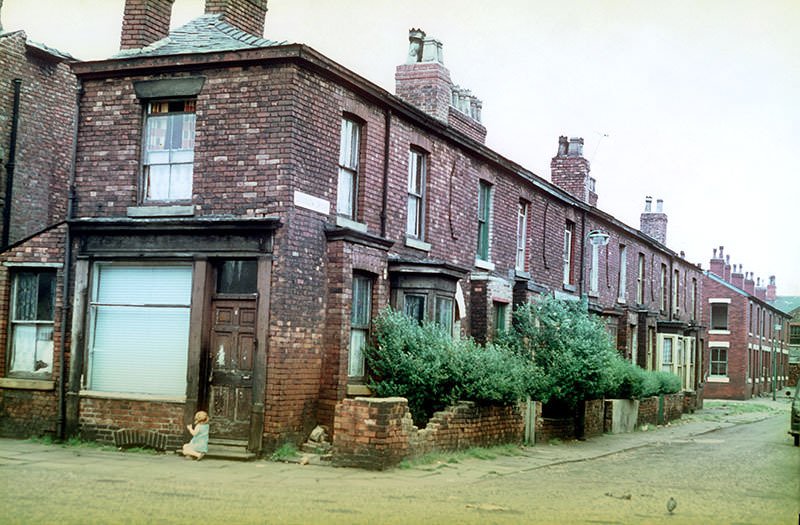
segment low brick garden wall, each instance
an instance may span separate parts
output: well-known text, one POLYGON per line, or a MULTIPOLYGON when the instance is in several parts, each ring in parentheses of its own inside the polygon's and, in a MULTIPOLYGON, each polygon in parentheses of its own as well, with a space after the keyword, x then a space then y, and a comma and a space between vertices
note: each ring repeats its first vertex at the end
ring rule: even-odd
POLYGON ((524 411, 523 405, 499 406, 483 406, 470 402, 462 402, 434 415, 424 429, 418 429, 413 423, 406 398, 356 398, 344 400, 336 405, 333 439, 333 464, 337 466, 357 467, 374 470, 382 470, 399 464, 403 459, 420 455, 437 450, 457 450, 477 446, 490 446, 509 443, 521 443, 525 434, 524 411))
MULTIPOLYGON (((456 450, 477 446, 490 446, 511 443, 522 443, 525 436, 525 403, 508 406, 483 406, 470 402, 462 402, 434 415, 423 430, 414 426, 406 398, 359 398, 345 399, 336 405, 333 436, 333 464, 337 466, 381 470, 396 466, 404 459, 435 451, 456 450)), ((611 431, 614 401, 600 399, 583 402, 583 435, 577 437, 576 418, 543 418, 541 403, 535 403, 535 443, 547 443, 553 439, 570 440, 579 437, 589 438, 611 431)), ((662 424, 680 418, 683 412, 698 404, 696 396, 677 394, 646 398, 636 402, 620 400, 627 403, 638 403, 638 415, 629 414, 630 424, 637 427, 662 424)))

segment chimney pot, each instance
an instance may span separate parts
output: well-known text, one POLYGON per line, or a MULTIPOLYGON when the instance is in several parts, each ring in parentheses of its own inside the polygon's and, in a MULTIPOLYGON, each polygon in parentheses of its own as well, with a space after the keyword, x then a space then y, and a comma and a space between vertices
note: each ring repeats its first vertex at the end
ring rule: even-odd
POLYGON ((663 213, 663 199, 657 199, 656 204, 656 212, 659 213, 663 213))
POLYGON ((645 213, 651 213, 652 197, 650 196, 646 196, 645 201, 645 213))

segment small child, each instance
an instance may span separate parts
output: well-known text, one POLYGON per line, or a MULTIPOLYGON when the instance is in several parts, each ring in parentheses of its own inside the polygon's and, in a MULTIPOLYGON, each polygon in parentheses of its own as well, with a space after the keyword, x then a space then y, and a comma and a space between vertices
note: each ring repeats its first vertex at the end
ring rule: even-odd
POLYGON ((199 411, 195 414, 194 421, 194 427, 187 425, 187 429, 193 436, 190 442, 183 445, 182 450, 185 457, 191 457, 201 460, 208 450, 209 432, 209 417, 207 412, 203 411, 199 411))

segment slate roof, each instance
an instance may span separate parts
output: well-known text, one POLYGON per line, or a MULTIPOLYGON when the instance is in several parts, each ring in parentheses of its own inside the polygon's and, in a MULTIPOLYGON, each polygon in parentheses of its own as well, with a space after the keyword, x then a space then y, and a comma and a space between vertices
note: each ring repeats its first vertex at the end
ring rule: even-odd
POLYGON ((287 42, 279 42, 257 37, 239 29, 223 21, 219 14, 205 14, 170 32, 168 36, 143 48, 123 50, 116 54, 113 58, 125 58, 228 51, 283 45, 287 42))
POLYGON ((72 61, 76 61, 77 59, 68 53, 59 50, 38 42, 29 39, 23 30, 16 30, 18 31, 6 32, 0 32, 0 38, 10 37, 16 35, 22 35, 25 39, 25 44, 29 47, 36 49, 40 52, 48 54, 59 60, 72 61))
POLYGON ((772 305, 776 308, 780 310, 790 314, 796 310, 800 309, 800 296, 778 296, 775 300, 770 303, 772 305))

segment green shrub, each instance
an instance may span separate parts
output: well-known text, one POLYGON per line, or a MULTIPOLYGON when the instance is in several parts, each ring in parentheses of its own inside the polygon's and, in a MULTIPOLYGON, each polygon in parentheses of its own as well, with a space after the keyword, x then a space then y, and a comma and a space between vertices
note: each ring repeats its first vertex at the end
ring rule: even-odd
POLYGON ((542 401, 550 400, 573 408, 582 400, 599 398, 614 390, 618 382, 618 374, 615 366, 618 355, 601 321, 587 312, 584 304, 576 301, 564 301, 546 295, 536 302, 523 305, 515 310, 513 326, 502 343, 510 345, 515 353, 532 358, 545 376, 540 397, 542 401))
POLYGON ((366 350, 366 357, 371 373, 370 389, 379 397, 399 396, 407 398, 412 416, 416 424, 423 425, 436 412, 460 400, 467 400, 482 403, 512 403, 531 395, 535 397, 540 390, 541 374, 533 362, 510 351, 504 346, 490 344, 483 348, 470 339, 452 338, 434 323, 420 324, 400 312, 385 308, 374 321, 374 339, 366 350))

